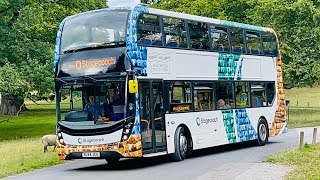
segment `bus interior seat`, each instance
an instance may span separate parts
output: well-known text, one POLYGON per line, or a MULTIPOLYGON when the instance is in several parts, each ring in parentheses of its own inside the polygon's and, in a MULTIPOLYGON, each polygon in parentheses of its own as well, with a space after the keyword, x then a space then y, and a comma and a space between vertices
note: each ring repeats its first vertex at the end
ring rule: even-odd
POLYGON ((243 48, 240 46, 234 46, 236 47, 232 47, 232 51, 235 53, 243 53, 243 48))
POLYGON ((261 105, 260 100, 258 96, 254 96, 256 97, 252 97, 252 107, 261 107, 261 105))
POLYGON ((170 47, 179 47, 178 43, 173 41, 174 42, 168 42, 166 45, 170 47))
POLYGON ((152 45, 152 41, 149 39, 144 38, 144 39, 141 40, 141 44, 146 45, 152 45))
POLYGON ((217 44, 214 48, 215 51, 224 51, 224 46, 221 44, 217 44))
POLYGON ((158 46, 162 46, 163 45, 161 40, 157 40, 155 41, 154 41, 152 45, 158 46))
POLYGON ((171 103, 181 103, 181 100, 172 100, 171 103))

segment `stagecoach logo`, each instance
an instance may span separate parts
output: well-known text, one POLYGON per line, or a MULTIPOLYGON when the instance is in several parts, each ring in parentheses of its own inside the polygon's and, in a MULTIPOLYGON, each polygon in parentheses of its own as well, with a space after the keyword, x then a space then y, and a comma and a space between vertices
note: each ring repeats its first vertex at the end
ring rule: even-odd
POLYGON ((196 123, 199 127, 201 124, 205 124, 214 123, 218 121, 218 118, 201 118, 197 117, 196 119, 196 123))
POLYGON ((115 58, 113 57, 105 59, 84 60, 78 60, 74 62, 76 63, 69 64, 69 69, 74 69, 79 70, 87 68, 93 68, 107 66, 114 65, 115 63, 115 58))
POLYGON ((200 123, 200 118, 198 117, 197 116, 196 121, 197 125, 200 126, 201 122, 200 123))
POLYGON ((89 143, 89 144, 93 143, 97 143, 105 141, 104 140, 104 138, 91 139, 85 138, 78 138, 78 143, 80 144, 85 143, 89 143))

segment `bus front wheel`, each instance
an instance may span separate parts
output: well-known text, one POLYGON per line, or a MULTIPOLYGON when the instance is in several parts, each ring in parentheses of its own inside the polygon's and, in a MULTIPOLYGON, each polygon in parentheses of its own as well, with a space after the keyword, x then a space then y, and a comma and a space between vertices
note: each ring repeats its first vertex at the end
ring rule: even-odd
POLYGON ((257 134, 258 138, 255 141, 256 145, 263 146, 268 142, 268 127, 267 123, 265 119, 260 118, 258 123, 258 127, 257 134))
POLYGON ((185 131, 183 127, 178 127, 176 130, 175 134, 174 139, 175 152, 171 155, 171 158, 175 161, 181 161, 185 159, 187 154, 188 148, 188 140, 185 131))

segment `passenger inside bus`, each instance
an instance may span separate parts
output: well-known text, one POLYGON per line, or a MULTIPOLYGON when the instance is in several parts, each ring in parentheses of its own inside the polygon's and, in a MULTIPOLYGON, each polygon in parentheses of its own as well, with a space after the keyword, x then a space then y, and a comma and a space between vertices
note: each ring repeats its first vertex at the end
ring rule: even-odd
POLYGON ((236 106, 239 107, 245 107, 247 106, 248 98, 247 93, 244 91, 243 90, 242 86, 240 85, 237 86, 236 95, 236 106))
POLYGON ((124 118, 124 115, 125 101, 120 92, 117 86, 113 84, 110 88, 108 93, 107 95, 106 102, 104 102, 103 107, 104 107, 105 117, 107 117, 112 121, 116 121, 120 120, 124 118))
POLYGON ((223 99, 219 99, 217 102, 217 108, 220 109, 226 109, 231 107, 228 105, 226 105, 225 101, 223 99))
POLYGON ((102 117, 104 113, 103 108, 104 107, 99 106, 101 105, 95 104, 95 100, 94 96, 89 96, 89 101, 86 105, 84 109, 86 111, 90 112, 92 114, 93 118, 101 118, 101 115, 102 117))

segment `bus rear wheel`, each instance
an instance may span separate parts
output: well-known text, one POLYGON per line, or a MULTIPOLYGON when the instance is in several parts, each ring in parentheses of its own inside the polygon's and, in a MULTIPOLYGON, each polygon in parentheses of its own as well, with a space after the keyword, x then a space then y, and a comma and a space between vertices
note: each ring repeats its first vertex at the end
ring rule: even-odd
POLYGON ((257 133, 258 137, 255 141, 255 144, 259 146, 264 146, 268 141, 268 130, 269 132, 268 128, 267 123, 265 119, 260 118, 258 124, 258 129, 257 133))
POLYGON ((186 158, 188 149, 188 140, 185 131, 183 127, 178 127, 176 130, 174 140, 175 151, 171 156, 172 160, 175 161, 182 161, 186 158))

